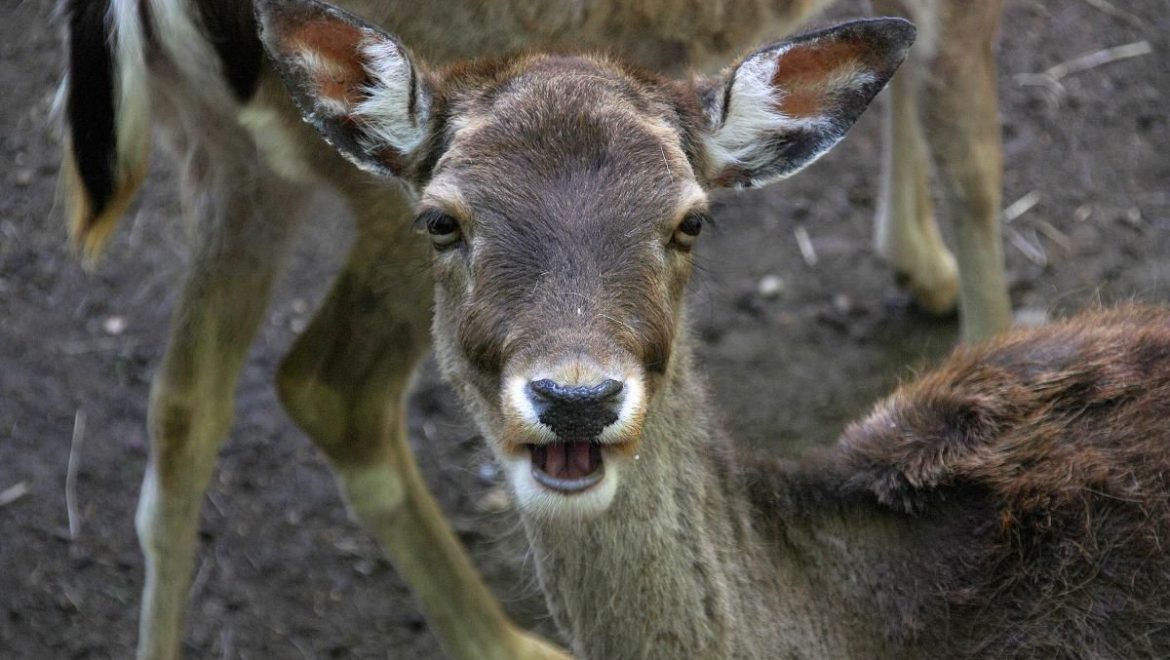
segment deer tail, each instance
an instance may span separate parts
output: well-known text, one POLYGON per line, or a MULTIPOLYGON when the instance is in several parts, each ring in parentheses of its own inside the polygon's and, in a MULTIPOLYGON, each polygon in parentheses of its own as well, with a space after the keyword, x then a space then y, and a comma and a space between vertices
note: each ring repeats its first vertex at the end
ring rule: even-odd
POLYGON ((59 192, 64 199, 72 244, 90 264, 94 262, 146 176, 150 144, 150 95, 146 57, 146 29, 142 12, 146 4, 135 0, 61 0, 66 33, 67 67, 58 97, 58 110, 64 122, 64 150, 59 192))

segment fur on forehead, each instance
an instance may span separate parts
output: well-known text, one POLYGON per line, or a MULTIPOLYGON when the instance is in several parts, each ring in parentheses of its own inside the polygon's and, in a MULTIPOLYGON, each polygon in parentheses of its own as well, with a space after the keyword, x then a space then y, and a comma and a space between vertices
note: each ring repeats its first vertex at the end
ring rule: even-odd
POLYGON ((692 81, 676 81, 598 54, 565 54, 531 53, 514 55, 494 60, 480 60, 458 63, 438 73, 446 114, 451 119, 447 129, 449 134, 485 125, 495 116, 506 119, 519 113, 529 115, 566 110, 590 112, 595 116, 638 117, 652 130, 673 143, 681 142, 685 156, 691 159, 690 143, 707 122, 692 81), (606 101, 604 105, 573 105, 585 101, 606 101))
POLYGON ((523 91, 524 86, 540 81, 572 80, 591 81, 596 87, 620 94, 626 101, 632 103, 641 111, 651 109, 645 104, 674 90, 674 81, 655 73, 632 66, 603 54, 566 51, 562 52, 545 50, 538 52, 524 52, 493 58, 483 58, 455 63, 437 72, 448 99, 478 100, 481 104, 490 104, 514 91, 523 91))
POLYGON ((701 111, 687 85, 630 69, 599 56, 527 55, 499 61, 461 64, 440 75, 446 117, 446 149, 435 168, 433 185, 427 185, 429 198, 453 197, 451 189, 473 180, 489 183, 495 194, 524 195, 524 191, 508 190, 524 179, 528 191, 548 191, 551 183, 564 188, 568 177, 590 172, 593 183, 624 187, 633 183, 645 196, 665 201, 664 196, 694 199, 695 168, 689 146, 695 142, 691 134, 702 121, 701 111), (450 170, 460 171, 460 176, 444 176, 450 170))

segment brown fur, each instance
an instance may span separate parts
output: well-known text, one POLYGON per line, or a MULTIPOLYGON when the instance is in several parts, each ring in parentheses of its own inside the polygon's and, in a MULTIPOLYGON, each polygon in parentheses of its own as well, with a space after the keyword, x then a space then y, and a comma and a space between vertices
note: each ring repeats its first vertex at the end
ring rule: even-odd
POLYGON ((778 105, 778 110, 791 117, 805 118, 819 114, 826 102, 823 79, 833 76, 847 77, 858 69, 857 63, 858 55, 863 54, 866 49, 864 44, 844 42, 833 42, 813 49, 799 50, 783 56, 771 82, 789 91, 778 105))
POLYGON ((352 59, 350 45, 355 41, 360 40, 361 36, 356 27, 341 23, 305 23, 297 28, 289 40, 293 47, 305 48, 305 44, 313 44, 336 69, 331 76, 323 75, 314 80, 318 88, 317 94, 349 103, 355 103, 361 96, 361 87, 369 83, 367 75, 360 62, 352 59))
POLYGON ((847 492, 857 489, 875 495, 882 506, 914 518, 934 512, 971 521, 965 538, 925 540, 930 555, 945 551, 944 543, 968 543, 966 565, 954 567, 934 581, 935 620, 922 623, 924 632, 947 626, 947 636, 923 634, 935 644, 947 644, 949 657, 1161 657, 1170 652, 1170 635, 1164 623, 1170 610, 1170 562, 1163 542, 1170 530, 1170 313, 1163 309, 1129 307, 1089 314, 1036 331, 1017 331, 984 345, 961 349, 934 371, 902 387, 844 433, 839 450, 847 492), (974 517, 966 496, 974 491, 974 517))

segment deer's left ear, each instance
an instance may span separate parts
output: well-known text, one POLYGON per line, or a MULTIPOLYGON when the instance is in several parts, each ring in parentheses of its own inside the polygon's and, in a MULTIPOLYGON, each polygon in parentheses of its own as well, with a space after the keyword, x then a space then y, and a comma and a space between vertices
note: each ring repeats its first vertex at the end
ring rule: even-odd
POLYGON ((770 45, 745 58, 726 75, 723 85, 706 95, 704 106, 710 125, 705 141, 708 182, 714 186, 747 187, 760 185, 791 175, 819 157, 840 140, 904 60, 915 37, 915 27, 906 20, 889 18, 856 21, 770 45))

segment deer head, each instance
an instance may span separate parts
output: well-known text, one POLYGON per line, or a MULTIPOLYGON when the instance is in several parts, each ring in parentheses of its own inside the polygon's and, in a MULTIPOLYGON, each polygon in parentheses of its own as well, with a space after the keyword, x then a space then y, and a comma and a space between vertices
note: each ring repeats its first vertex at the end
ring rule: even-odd
POLYGON ((430 70, 392 36, 339 9, 310 0, 260 0, 258 9, 264 44, 305 117, 341 154, 365 171, 402 180, 418 194, 417 228, 432 243, 436 296, 434 334, 443 370, 465 398, 507 474, 522 509, 540 515, 593 515, 605 510, 621 485, 622 469, 641 451, 647 414, 689 359, 685 348, 684 291, 692 269, 692 252, 707 221, 707 193, 714 188, 756 186, 794 174, 836 144, 901 63, 914 37, 914 27, 899 18, 858 21, 769 45, 732 64, 719 78, 673 81, 594 56, 530 54, 430 70))

